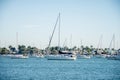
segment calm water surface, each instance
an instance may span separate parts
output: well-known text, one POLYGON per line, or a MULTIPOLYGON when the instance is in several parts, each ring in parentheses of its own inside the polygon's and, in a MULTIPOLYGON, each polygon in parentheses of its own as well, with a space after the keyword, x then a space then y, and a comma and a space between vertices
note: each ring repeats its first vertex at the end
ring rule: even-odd
POLYGON ((120 80, 120 61, 116 60, 109 60, 102 58, 83 59, 78 59, 74 61, 64 61, 56 60, 47 60, 44 58, 41 59, 39 58, 20 59, 13 59, 4 57, 0 57, 0 80, 120 80))

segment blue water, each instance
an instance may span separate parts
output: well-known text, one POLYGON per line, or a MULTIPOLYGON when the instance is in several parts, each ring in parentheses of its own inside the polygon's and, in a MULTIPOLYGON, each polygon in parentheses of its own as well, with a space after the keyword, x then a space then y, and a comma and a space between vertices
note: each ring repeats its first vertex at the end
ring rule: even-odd
POLYGON ((83 59, 78 59, 74 61, 69 61, 51 60, 47 60, 44 58, 41 59, 39 58, 20 59, 13 59, 4 57, 0 57, 0 80, 120 80, 120 61, 116 60, 109 60, 102 58, 83 59))

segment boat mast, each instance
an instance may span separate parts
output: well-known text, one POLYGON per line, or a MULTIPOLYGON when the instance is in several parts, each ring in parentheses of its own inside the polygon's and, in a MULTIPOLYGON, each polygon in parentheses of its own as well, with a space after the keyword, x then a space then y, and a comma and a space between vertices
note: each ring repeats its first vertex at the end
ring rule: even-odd
POLYGON ((115 50, 115 35, 113 35, 113 47, 115 50))
POLYGON ((50 38, 50 39, 48 46, 48 50, 51 44, 52 39, 56 28, 59 18, 60 14, 59 15, 57 18, 55 25, 53 30, 52 35, 50 38))
POLYGON ((0 42, 0 49, 1 47, 1 40, 0 42))
POLYGON ((16 32, 16 51, 18 54, 18 32, 16 32))
POLYGON ((102 48, 102 40, 103 36, 102 34, 99 40, 98 46, 97 47, 98 49, 102 48))
POLYGON ((60 18, 60 12, 59 14, 59 23, 58 34, 58 45, 60 51, 60 21, 61 23, 60 18))
POLYGON ((71 33, 70 40, 70 47, 72 50, 72 35, 71 33))
POLYGON ((113 33, 113 36, 109 46, 109 50, 110 49, 112 48, 112 44, 113 44, 113 48, 115 48, 115 35, 113 33))

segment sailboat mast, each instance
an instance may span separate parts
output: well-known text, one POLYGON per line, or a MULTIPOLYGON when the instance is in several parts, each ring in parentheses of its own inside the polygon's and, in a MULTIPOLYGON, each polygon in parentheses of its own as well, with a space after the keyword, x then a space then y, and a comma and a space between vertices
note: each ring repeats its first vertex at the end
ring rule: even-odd
POLYGON ((99 49, 102 48, 102 39, 103 35, 101 35, 99 41, 97 48, 99 49))
POLYGON ((115 35, 113 35, 113 47, 115 50, 115 35))
POLYGON ((72 50, 72 35, 71 33, 70 40, 70 47, 72 50))
POLYGON ((58 34, 58 46, 60 49, 60 21, 61 23, 60 18, 60 12, 59 15, 59 23, 58 34))
POLYGON ((115 48, 115 35, 113 33, 113 36, 109 46, 109 50, 110 49, 112 48, 112 44, 113 44, 113 48, 115 48))
POLYGON ((49 44, 48 45, 48 49, 50 47, 53 36, 57 25, 58 19, 59 21, 59 17, 58 15, 56 22, 53 30, 52 35, 50 38, 49 44))
POLYGON ((103 35, 101 35, 100 47, 101 49, 102 47, 102 41, 103 35))
POLYGON ((18 32, 16 32, 16 50, 18 53, 18 32))

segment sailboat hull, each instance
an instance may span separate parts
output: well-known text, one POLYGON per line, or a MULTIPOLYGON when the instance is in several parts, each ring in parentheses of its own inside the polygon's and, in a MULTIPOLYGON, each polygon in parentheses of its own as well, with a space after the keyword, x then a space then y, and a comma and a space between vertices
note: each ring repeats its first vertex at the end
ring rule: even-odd
POLYGON ((19 55, 15 55, 10 58, 12 59, 27 59, 29 57, 27 56, 19 55))
POLYGON ((75 56, 71 56, 61 55, 48 55, 45 57, 49 60, 76 60, 76 57, 75 56))

